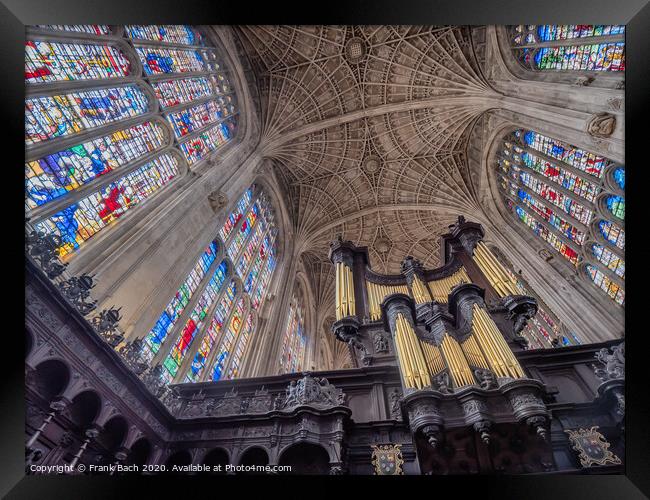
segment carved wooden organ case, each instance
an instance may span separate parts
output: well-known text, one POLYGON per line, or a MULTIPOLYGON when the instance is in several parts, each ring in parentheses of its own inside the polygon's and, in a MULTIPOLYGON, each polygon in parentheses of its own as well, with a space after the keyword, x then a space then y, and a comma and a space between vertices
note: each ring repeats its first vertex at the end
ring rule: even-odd
POLYGON ((356 367, 392 363, 399 367, 403 389, 401 408, 415 438, 435 450, 443 444, 447 433, 460 428, 471 429, 482 442, 489 446, 492 428, 502 424, 512 424, 525 428, 543 449, 549 426, 549 414, 543 401, 546 389, 540 381, 528 378, 513 352, 522 349, 523 345, 519 332, 538 310, 535 298, 519 294, 515 281, 483 242, 484 232, 480 224, 469 222, 461 217, 441 239, 442 268, 426 270, 418 260, 408 256, 403 260, 400 274, 382 276, 371 269, 367 249, 339 239, 331 244, 330 258, 336 269, 336 320, 331 329, 339 341, 347 342, 356 367))

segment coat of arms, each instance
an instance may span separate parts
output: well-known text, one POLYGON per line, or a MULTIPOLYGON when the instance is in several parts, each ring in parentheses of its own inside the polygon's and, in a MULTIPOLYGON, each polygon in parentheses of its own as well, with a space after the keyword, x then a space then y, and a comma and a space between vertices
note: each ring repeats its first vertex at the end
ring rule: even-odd
POLYGON ((402 475, 403 471, 402 466, 404 462, 402 456, 399 444, 388 444, 384 445, 373 445, 372 463, 375 468, 375 475, 402 475))
POLYGON ((579 457, 582 467, 590 467, 594 465, 621 464, 621 460, 609 450, 610 443, 607 442, 602 434, 597 431, 598 426, 594 426, 589 429, 565 430, 572 444, 573 449, 579 452, 579 457))

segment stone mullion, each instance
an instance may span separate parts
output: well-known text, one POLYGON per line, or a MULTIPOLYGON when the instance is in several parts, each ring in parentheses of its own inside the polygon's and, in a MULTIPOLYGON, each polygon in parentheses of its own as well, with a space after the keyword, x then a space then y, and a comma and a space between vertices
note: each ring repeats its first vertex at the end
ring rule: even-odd
MULTIPOLYGON (((528 43, 520 45, 510 45, 514 49, 521 49, 528 48, 532 49, 554 47, 568 46, 591 45, 606 43, 624 42, 624 35, 605 35, 601 36, 575 38, 560 40, 556 40, 541 42, 528 43)), ((522 36, 526 36, 523 33, 522 36)))
MULTIPOLYGON (((215 271, 224 259, 225 252, 218 251, 217 257, 209 268, 202 281, 195 291, 170 332, 168 333, 159 350, 154 356, 151 362, 152 366, 160 363, 167 357, 181 332, 190 315, 207 286, 215 271), (170 345, 171 338, 173 341, 170 345)), ((182 284, 187 278, 187 274, 181 283, 182 284)), ((205 250, 200 254, 202 255, 205 250)))
POLYGON ((225 336, 230 327, 230 322, 235 310, 236 310, 238 300, 239 300, 243 293, 243 290, 238 290, 234 297, 230 308, 224 318, 223 327, 220 336, 215 341, 214 345, 211 347, 209 355, 204 365, 203 372, 199 377, 199 382, 206 382, 211 381, 212 376, 211 373, 211 368, 215 361, 216 355, 225 338, 225 336))
MULTIPOLYGON (((588 225, 584 224, 555 204, 551 201, 544 198, 535 192, 529 187, 523 184, 518 174, 515 180, 510 177, 505 177, 502 173, 501 175, 514 184, 525 191, 538 201, 550 207, 559 214, 576 228, 581 230, 585 234, 589 233, 589 229, 588 225)), ((593 213, 592 214, 590 222, 592 221, 596 213, 594 205, 588 206, 588 203, 582 203, 572 197, 569 197, 575 202, 584 206, 593 213)), ((550 186, 549 181, 544 183, 550 186)))
POLYGON ((207 334, 208 329, 215 313, 216 309, 224 296, 227 289, 234 276, 234 272, 232 272, 227 274, 221 287, 212 305, 209 307, 205 317, 203 328, 203 332, 197 332, 191 344, 185 354, 172 383, 181 383, 183 380, 183 374, 188 370, 192 360, 198 351, 202 340, 207 334))
POLYGON ((256 313, 252 308, 252 304, 253 303, 249 302, 249 314, 253 314, 253 323, 249 341, 248 345, 243 353, 242 358, 240 365, 240 374, 238 378, 249 378, 248 373, 250 370, 251 361, 253 357, 253 350, 251 347, 255 341, 259 328, 258 327, 260 323, 259 317, 256 313))
MULTIPOLYGON (((250 300, 248 306, 243 309, 241 320, 241 326, 239 332, 235 336, 233 340, 231 351, 225 364, 223 369, 224 379, 232 363, 238 343, 242 336, 245 326, 246 315, 247 316, 251 309, 250 300)), ((240 368, 241 368, 246 352, 245 350, 240 361, 240 368)), ((252 334, 254 332, 250 332, 248 341, 248 345, 250 345, 252 334)), ((234 306, 232 310, 231 318, 236 308, 236 302, 233 302, 234 306)), ((244 294, 243 290, 240 296, 244 294)), ((247 345, 246 351, 248 347, 247 345)))

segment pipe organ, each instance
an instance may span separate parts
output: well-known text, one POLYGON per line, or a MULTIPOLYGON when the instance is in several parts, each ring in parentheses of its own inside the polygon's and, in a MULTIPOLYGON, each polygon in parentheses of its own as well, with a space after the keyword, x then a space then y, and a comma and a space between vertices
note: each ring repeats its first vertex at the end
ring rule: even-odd
MULTIPOLYGON (((530 382, 513 351, 521 349, 516 330, 537 308, 535 299, 520 295, 514 280, 483 242, 483 228, 460 217, 449 233, 442 236, 443 266, 436 269, 425 269, 418 260, 408 256, 403 260, 399 274, 383 275, 373 272, 366 247, 358 247, 341 239, 332 243, 329 256, 336 268, 336 321, 331 327, 337 338, 349 344, 356 366, 394 364, 399 368, 406 407, 410 408, 423 398, 435 400, 427 408, 435 406, 442 395, 459 395, 465 408, 484 408, 481 402, 468 403, 475 391, 495 391, 504 397, 506 389, 530 382), (387 332, 389 343, 388 349, 377 343, 387 332)), ((428 422, 413 424, 418 428, 426 429, 430 442, 436 442, 435 434, 443 425, 433 412, 428 422)), ((486 440, 489 412, 485 411, 468 417, 486 440)), ((546 417, 540 413, 535 425, 543 425, 546 417)), ((523 413, 512 417, 521 420, 523 413)))

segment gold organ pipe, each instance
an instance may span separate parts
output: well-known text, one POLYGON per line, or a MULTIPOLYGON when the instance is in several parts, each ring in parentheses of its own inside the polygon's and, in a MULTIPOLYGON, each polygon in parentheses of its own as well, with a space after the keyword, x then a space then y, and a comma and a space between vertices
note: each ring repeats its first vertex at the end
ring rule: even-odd
POLYGON ((407 366, 407 375, 410 381, 412 388, 418 388, 418 384, 416 379, 415 366, 406 342, 405 333, 402 323, 399 320, 399 315, 396 319, 396 328, 400 339, 401 351, 404 357, 406 368, 407 366))
POLYGON ((337 262, 335 266, 336 276, 336 317, 338 321, 342 318, 341 307, 341 294, 340 290, 342 285, 340 275, 341 263, 337 262))
POLYGON ((427 343, 420 340, 420 344, 424 354, 429 367, 430 375, 435 376, 443 371, 445 367, 444 362, 442 359, 442 356, 438 347, 427 343))
POLYGON ((473 378, 469 367, 457 342, 447 333, 446 333, 441 344, 442 349, 455 382, 457 387, 468 385, 473 383, 473 378))
POLYGON ((473 320, 472 321, 472 328, 473 330, 479 345, 484 352, 491 369, 498 376, 507 376, 507 372, 500 357, 492 344, 489 340, 489 335, 486 334, 484 327, 476 311, 477 306, 475 304, 473 320))
POLYGON ((505 296, 507 294, 501 282, 498 275, 492 267, 488 262, 485 256, 482 251, 480 245, 475 248, 474 254, 475 260, 481 270, 488 279, 490 283, 500 296, 505 296))
POLYGON ((433 280, 428 282, 428 286, 434 298, 437 302, 446 303, 448 302, 448 296, 452 288, 463 281, 470 284, 471 280, 463 266, 457 272, 450 276, 439 280, 433 280))
POLYGON ((354 289, 354 280, 352 270, 346 266, 345 268, 347 272, 348 282, 348 312, 350 316, 355 315, 356 313, 356 309, 354 289))
POLYGON ((492 332, 497 344, 503 353, 504 353, 507 364, 515 378, 521 378, 526 377, 517 359, 505 340, 503 336, 494 322, 485 311, 481 309, 485 321, 492 332))
POLYGON ((427 376, 428 374, 421 355, 419 356, 413 344, 413 337, 410 333, 410 328, 403 316, 400 315, 399 319, 402 324, 402 330, 404 333, 405 344, 412 361, 415 374, 416 382, 420 382, 419 387, 420 389, 426 385, 424 382, 423 371, 427 376))
POLYGON ((414 382, 419 389, 430 385, 430 381, 429 372, 427 368, 425 359, 416 337, 415 333, 411 325, 399 312, 396 318, 396 328, 404 340, 403 344, 413 371, 414 378, 414 382))
POLYGON ((472 334, 460 345, 465 353, 467 358, 471 361, 474 366, 481 368, 488 369, 489 367, 485 358, 480 350, 476 340, 472 334))
POLYGON ((402 293, 406 295, 410 295, 407 285, 380 285, 366 280, 366 284, 370 294, 369 300, 371 302, 369 310, 370 318, 373 322, 381 318, 381 304, 387 295, 398 293, 402 293))
POLYGON ((399 327, 396 322, 395 326, 396 330, 394 337, 398 352, 398 359, 399 363, 404 379, 405 383, 408 388, 412 388, 414 387, 411 370, 402 344, 401 333, 399 327))
POLYGON ((484 252, 488 259, 492 261, 495 268, 499 270, 501 275, 503 278, 503 284, 508 290, 511 294, 517 294, 519 293, 514 279, 508 272, 505 267, 496 257, 490 249, 483 242, 479 242, 479 245, 483 248, 484 252))
POLYGON ((499 338, 503 338, 496 328, 495 324, 493 329, 490 324, 492 322, 491 318, 486 318, 487 313, 481 308, 475 305, 476 309, 475 314, 477 314, 479 322, 482 322, 487 334, 496 350, 507 372, 508 376, 513 376, 514 378, 518 378, 516 371, 512 366, 512 362, 509 355, 509 349, 506 343, 505 346, 499 342, 499 338))

